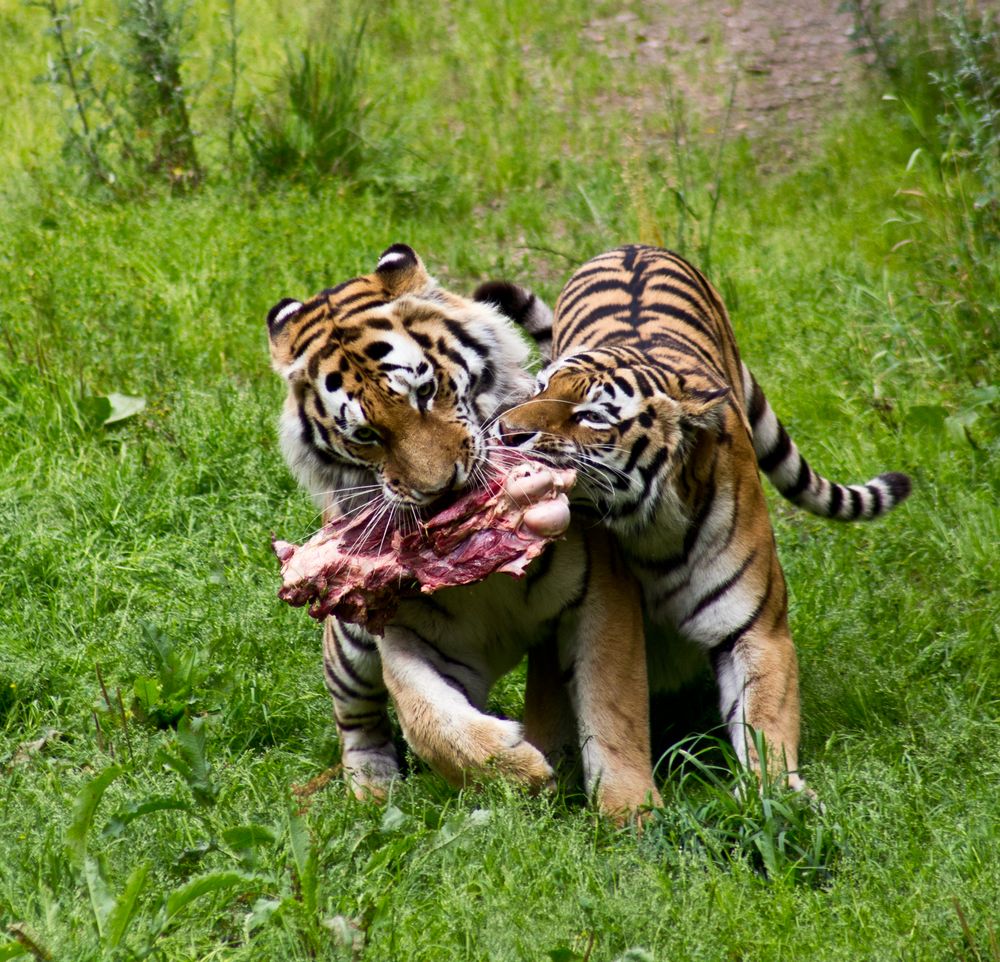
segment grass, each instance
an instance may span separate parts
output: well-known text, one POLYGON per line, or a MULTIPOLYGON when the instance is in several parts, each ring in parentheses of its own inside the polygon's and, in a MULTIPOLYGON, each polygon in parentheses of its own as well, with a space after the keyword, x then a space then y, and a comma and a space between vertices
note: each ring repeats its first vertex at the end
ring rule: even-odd
MULTIPOLYGON (((0 959, 594 959, 996 959, 1000 900, 998 572, 996 336, 982 320, 998 283, 995 258, 969 276, 926 267, 949 262, 952 200, 938 177, 906 165, 916 143, 898 107, 873 101, 837 121, 792 170, 764 177, 748 144, 732 143, 721 163, 722 199, 711 240, 713 275, 730 304, 744 354, 809 458, 829 476, 859 481, 887 468, 912 472, 917 488, 909 503, 875 526, 832 526, 771 500, 803 675, 803 770, 825 805, 819 812, 772 793, 736 802, 726 754, 689 737, 715 729, 710 688, 668 705, 660 734, 665 805, 641 836, 604 825, 571 793, 531 800, 506 786, 455 794, 416 762, 385 808, 346 799, 336 783, 310 796, 294 792, 336 761, 337 749, 320 671, 318 627, 278 602, 269 532, 301 539, 318 519, 283 467, 273 431, 282 388, 268 368, 262 317, 280 296, 302 296, 370 267, 390 242, 413 243, 438 277, 462 290, 499 273, 529 282, 551 300, 575 263, 654 229, 673 244, 678 236, 675 157, 634 146, 672 122, 666 105, 626 141, 615 111, 589 108, 595 94, 667 82, 664 74, 579 44, 577 9, 554 1, 449 9, 397 3, 367 20, 370 121, 404 145, 397 167, 362 185, 342 179, 261 189, 247 167, 223 171, 227 77, 207 53, 219 40, 224 4, 199 6, 190 64, 207 183, 184 197, 154 190, 139 200, 115 203, 84 188, 59 157, 59 115, 30 77, 43 72, 42 18, 33 7, 6 10, 0 28, 21 50, 0 72, 0 89, 30 98, 33 110, 2 117, 0 397, 0 959), (146 399, 141 412, 105 427, 93 401, 114 392, 146 399)), ((241 8, 241 104, 273 88, 288 43, 301 43, 323 13, 317 3, 297 15, 256 4, 241 8)), ((700 147, 696 127, 689 136, 690 205, 704 218, 710 212, 715 140, 700 147)), ((516 674, 498 688, 494 708, 517 715, 522 684, 516 674)), ((687 225, 690 253, 705 245, 704 220, 687 225)))

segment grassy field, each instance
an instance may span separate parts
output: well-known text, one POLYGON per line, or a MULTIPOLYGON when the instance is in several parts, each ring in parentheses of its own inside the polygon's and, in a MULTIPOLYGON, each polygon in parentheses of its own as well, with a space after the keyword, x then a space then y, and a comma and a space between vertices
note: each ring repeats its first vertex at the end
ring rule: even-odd
MULTIPOLYGON (((1000 264, 975 198, 990 186, 982 171, 947 163, 901 102, 881 102, 878 87, 811 141, 796 164, 774 174, 764 146, 730 138, 698 124, 676 139, 676 104, 625 121, 631 91, 669 88, 669 73, 579 42, 580 6, 553 0, 466 5, 393 4, 371 10, 357 78, 365 136, 335 177, 267 169, 246 130, 266 112, 306 36, 344 36, 351 24, 320 5, 202 3, 190 9, 183 41, 203 183, 183 193, 138 176, 99 186, 63 147, 66 127, 51 84, 33 84, 53 48, 44 9, 1 0, 0 38, 19 53, 0 66, 0 265, 0 960, 211 959, 521 960, 1000 960, 1000 654, 997 361, 1000 264), (531 799, 504 785, 457 794, 415 762, 385 807, 347 799, 338 782, 307 796, 296 791, 337 761, 336 740, 321 676, 319 627, 279 602, 269 534, 301 540, 319 520, 282 465, 274 428, 283 388, 269 369, 263 315, 281 296, 303 296, 367 269, 390 242, 413 244, 439 279, 464 292, 491 275, 516 277, 552 300, 573 267, 600 250, 633 240, 663 242, 706 264, 729 304, 744 355, 807 456, 827 476, 857 482, 889 468, 913 474, 915 493, 895 514, 869 527, 827 524, 771 499, 803 677, 803 772, 825 804, 818 812, 771 793, 737 804, 711 741, 689 739, 716 726, 709 688, 659 708, 664 805, 641 835, 604 824, 571 792, 531 799), (112 394, 144 399, 145 407, 130 414, 112 394), (235 9, 237 60, 226 60, 235 9)), ((92 67, 120 80, 123 67, 109 54, 114 5, 87 5, 97 43, 92 67)), ((498 687, 494 708, 516 716, 523 691, 517 674, 498 687)))

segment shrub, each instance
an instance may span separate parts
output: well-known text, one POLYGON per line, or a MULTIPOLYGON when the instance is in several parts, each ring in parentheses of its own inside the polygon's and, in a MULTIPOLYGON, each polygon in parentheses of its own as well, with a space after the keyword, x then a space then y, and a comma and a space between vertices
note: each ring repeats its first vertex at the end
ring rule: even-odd
POLYGON ((34 4, 46 12, 52 46, 47 73, 40 79, 50 84, 62 104, 66 128, 64 150, 70 160, 80 165, 91 180, 119 192, 129 192, 147 183, 165 181, 174 188, 185 188, 197 184, 203 176, 181 75, 183 62, 182 45, 187 7, 167 0, 123 0, 120 21, 103 36, 86 24, 80 1, 40 0, 34 4))
POLYGON ((329 28, 321 36, 310 38, 302 49, 287 48, 285 70, 277 91, 270 104, 258 106, 257 117, 248 117, 244 131, 254 169, 266 178, 281 177, 309 181, 327 177, 356 178, 368 160, 369 148, 365 135, 365 125, 372 105, 364 99, 364 39, 367 16, 355 15, 349 28, 342 32, 329 28))

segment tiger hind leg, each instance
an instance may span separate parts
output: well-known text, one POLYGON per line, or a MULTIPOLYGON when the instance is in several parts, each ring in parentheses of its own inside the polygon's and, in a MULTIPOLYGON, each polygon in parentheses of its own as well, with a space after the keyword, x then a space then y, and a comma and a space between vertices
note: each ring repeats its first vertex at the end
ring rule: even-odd
POLYGON ((323 638, 323 653, 325 681, 333 702, 334 714, 341 746, 342 767, 350 791, 357 798, 384 798, 392 779, 399 774, 399 765, 387 711, 388 693, 382 679, 381 661, 375 639, 361 628, 330 618, 326 619, 323 638))
POLYGON ((720 711, 730 739, 741 762, 760 777, 771 779, 780 773, 792 790, 805 791, 805 783, 798 773, 798 751, 800 716, 797 660, 792 640, 786 627, 771 632, 750 631, 730 645, 724 643, 712 651, 711 659, 719 690, 720 711), (759 757, 754 731, 762 735, 767 752, 764 766, 759 757))

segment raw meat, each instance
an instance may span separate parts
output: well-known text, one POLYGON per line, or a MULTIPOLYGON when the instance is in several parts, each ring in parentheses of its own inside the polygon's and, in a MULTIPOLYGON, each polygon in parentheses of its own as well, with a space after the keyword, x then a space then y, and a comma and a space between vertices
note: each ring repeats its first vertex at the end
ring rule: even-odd
POLYGON ((378 526, 370 531, 370 512, 359 518, 341 518, 327 524, 301 547, 277 540, 272 545, 281 565, 282 586, 278 596, 295 607, 309 605, 310 616, 320 619, 330 614, 379 634, 394 614, 401 599, 447 587, 475 583, 498 571, 521 578, 529 562, 540 554, 548 543, 565 532, 569 522, 568 491, 575 481, 575 472, 524 460, 504 475, 499 474, 485 487, 469 491, 439 513, 418 524, 417 530, 407 533, 378 526))

